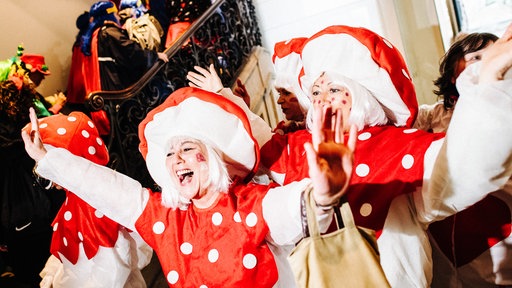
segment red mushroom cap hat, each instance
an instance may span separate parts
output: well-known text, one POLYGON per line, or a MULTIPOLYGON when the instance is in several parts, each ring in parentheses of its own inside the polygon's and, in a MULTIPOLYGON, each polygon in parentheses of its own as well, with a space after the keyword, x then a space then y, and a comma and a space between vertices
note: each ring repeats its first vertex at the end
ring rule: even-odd
POLYGON ((301 79, 301 84, 306 92, 315 79, 323 72, 330 71, 351 79, 368 89, 384 107, 386 113, 393 124, 397 126, 412 126, 418 112, 418 105, 414 87, 405 62, 400 52, 389 41, 377 34, 364 28, 339 25, 328 27, 311 36, 304 44, 301 55, 304 68, 301 79))
POLYGON ((304 44, 307 39, 306 37, 301 37, 299 38, 294 38, 284 41, 279 42, 274 45, 274 53, 272 57, 276 78, 274 83, 275 87, 279 87, 284 88, 295 94, 303 111, 307 112, 310 106, 311 101, 307 95, 302 89, 299 82, 299 76, 303 66, 300 56, 301 51, 304 44))
POLYGON ((145 159, 149 172, 155 181, 163 190, 170 189, 171 179, 165 164, 171 138, 177 136, 187 136, 200 140, 213 146, 222 153, 222 158, 227 166, 228 172, 231 178, 238 177, 243 179, 252 176, 256 171, 259 160, 259 147, 252 134, 249 121, 243 110, 234 103, 220 95, 197 88, 185 87, 174 91, 162 104, 150 111, 146 117, 139 125, 139 134, 140 142, 139 149, 145 159))
MULTIPOLYGON (((58 114, 38 119, 41 138, 46 145, 50 145, 54 147, 60 147, 68 150, 75 155, 83 157, 99 165, 106 165, 109 160, 109 156, 108 151, 95 126, 90 118, 82 112, 74 111, 68 115, 58 114)), ((25 129, 30 129, 30 123, 25 129)))

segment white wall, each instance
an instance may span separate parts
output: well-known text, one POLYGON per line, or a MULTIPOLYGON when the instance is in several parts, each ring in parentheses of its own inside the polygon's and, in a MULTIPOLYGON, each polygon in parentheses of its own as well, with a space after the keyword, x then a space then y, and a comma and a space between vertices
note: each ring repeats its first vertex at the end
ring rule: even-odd
POLYGON ((23 44, 26 53, 45 55, 45 60, 52 74, 47 77, 37 90, 44 95, 52 95, 58 90, 65 90, 66 88, 71 56, 71 48, 78 31, 75 24, 77 17, 98 0, 1 0, 0 19, 1 34, 0 55, 1 60, 8 59, 15 55, 19 44, 23 44))

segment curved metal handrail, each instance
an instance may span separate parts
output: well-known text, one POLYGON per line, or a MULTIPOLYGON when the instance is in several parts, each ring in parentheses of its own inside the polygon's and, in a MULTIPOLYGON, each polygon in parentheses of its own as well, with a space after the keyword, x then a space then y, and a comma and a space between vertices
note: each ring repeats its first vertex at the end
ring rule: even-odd
MULTIPOLYGON (((92 110, 96 111, 102 109, 104 106, 105 100, 123 100, 131 98, 138 94, 160 70, 166 63, 163 60, 159 59, 147 72, 137 81, 130 86, 122 90, 108 91, 94 91, 90 93, 87 96, 85 101, 92 110)), ((163 51, 169 58, 173 57, 181 48, 184 43, 200 28, 225 0, 216 0, 200 17, 195 20, 192 24, 170 47, 163 51)))

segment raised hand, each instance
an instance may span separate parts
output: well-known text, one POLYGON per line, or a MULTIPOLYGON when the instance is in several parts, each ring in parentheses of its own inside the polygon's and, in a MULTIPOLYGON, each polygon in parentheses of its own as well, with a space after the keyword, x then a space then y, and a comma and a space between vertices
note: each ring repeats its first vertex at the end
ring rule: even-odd
POLYGON ((348 140, 346 146, 344 142, 343 125, 343 116, 340 108, 333 112, 331 106, 324 106, 313 109, 312 142, 305 144, 309 168, 309 175, 313 184, 315 202, 320 206, 330 206, 336 204, 344 194, 348 185, 352 173, 353 161, 353 154, 355 147, 357 130, 355 126, 351 126, 348 140))
POLYGON ((250 107, 250 96, 245 86, 240 79, 237 79, 237 84, 235 88, 234 89, 233 94, 242 98, 248 107, 250 107))
POLYGON ((189 86, 194 87, 201 88, 201 89, 216 93, 219 93, 223 86, 222 82, 215 69, 213 64, 210 64, 209 69, 205 69, 199 66, 194 66, 194 69, 199 73, 189 71, 187 75, 187 79, 189 82, 189 86))
POLYGON ((25 149, 31 158, 38 162, 45 156, 47 152, 43 145, 43 143, 40 137, 39 131, 39 127, 37 117, 34 109, 30 107, 29 111, 30 115, 31 125, 30 131, 28 131, 27 127, 22 130, 21 135, 25 145, 25 149))
POLYGON ((506 30, 502 37, 495 42, 492 46, 485 50, 484 54, 482 55, 480 75, 479 78, 479 83, 489 83, 503 79, 508 70, 512 67, 512 22, 506 30))

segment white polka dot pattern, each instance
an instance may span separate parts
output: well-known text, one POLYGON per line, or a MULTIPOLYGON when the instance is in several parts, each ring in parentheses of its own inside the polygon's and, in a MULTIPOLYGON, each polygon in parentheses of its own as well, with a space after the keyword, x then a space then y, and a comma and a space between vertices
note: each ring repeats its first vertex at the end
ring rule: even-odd
POLYGON ((252 227, 256 226, 258 219, 257 220, 257 215, 254 213, 249 213, 246 219, 246 225, 250 227, 252 227))
POLYGON ((411 134, 416 132, 419 130, 415 128, 411 128, 413 129, 407 129, 403 130, 403 133, 407 134, 411 134))
POLYGON ((208 253, 208 259, 211 263, 215 263, 219 258, 219 253, 217 249, 211 249, 208 253))
POLYGON ((366 164, 358 164, 356 168, 356 173, 359 177, 363 177, 367 176, 370 172, 370 169, 368 165, 366 164))
POLYGON ((256 266, 257 262, 257 261, 256 257, 252 254, 246 254, 243 258, 243 266, 248 269, 252 269, 256 266))
POLYGON ((58 128, 57 130, 57 134, 60 135, 65 135, 66 133, 67 132, 65 128, 58 128))
POLYGON ((156 234, 162 234, 164 232, 165 228, 165 226, 163 222, 159 221, 155 223, 154 222, 153 228, 153 232, 156 234))
POLYGON ((403 168, 408 169, 409 169, 413 166, 414 162, 414 157, 412 155, 408 154, 406 156, 405 154, 403 158, 402 159, 402 164, 403 168))
POLYGON ((67 221, 71 220, 72 216, 72 213, 70 211, 66 211, 64 214, 64 219, 67 221))
POLYGON ((359 135, 358 136, 358 140, 363 141, 367 140, 371 138, 371 133, 367 132, 364 132, 359 135))
POLYGON ((221 213, 217 212, 215 212, 212 216, 212 223, 217 226, 219 226, 222 222, 223 218, 221 213))
POLYGON ((171 284, 176 284, 179 278, 179 275, 177 271, 170 271, 167 275, 167 281, 171 284))
POLYGON ((188 255, 190 255, 192 253, 193 247, 190 243, 186 242, 185 242, 180 246, 180 250, 183 254, 188 255))
POLYGON ((238 211, 234 214, 233 219, 235 222, 240 223, 242 222, 241 217, 239 212, 238 211))

